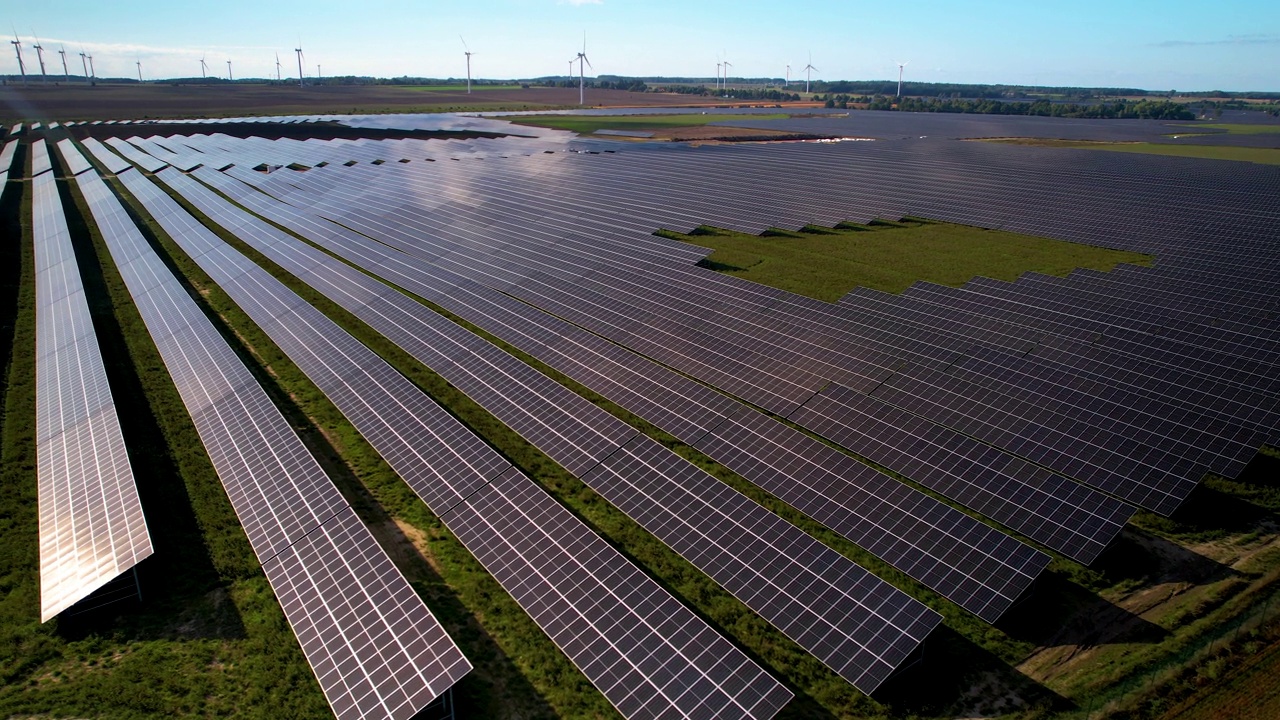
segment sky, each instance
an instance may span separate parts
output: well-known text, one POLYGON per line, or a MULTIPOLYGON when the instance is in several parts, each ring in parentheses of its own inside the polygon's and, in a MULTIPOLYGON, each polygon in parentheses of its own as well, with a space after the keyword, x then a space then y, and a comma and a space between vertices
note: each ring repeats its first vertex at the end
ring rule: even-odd
MULTIPOLYGON (((9 0, 0 12, 0 23, 20 40, 29 74, 40 72, 33 44, 39 38, 50 75, 63 72, 58 49, 65 49, 69 69, 79 71, 81 51, 93 56, 98 77, 136 76, 139 61, 144 79, 200 76, 203 57, 211 74, 226 77, 228 59, 235 77, 275 77, 277 53, 283 77, 298 77, 297 47, 304 49, 304 74, 343 75, 466 77, 464 42, 471 51, 474 78, 525 78, 564 74, 586 37, 589 75, 714 77, 719 60, 728 59, 733 77, 766 77, 803 79, 805 64, 813 64, 813 79, 896 79, 900 61, 907 81, 1142 88, 1156 90, 1280 91, 1280 3, 1275 0, 1221 0, 1212 4, 1177 0, 998 0, 873 2, 828 0, 463 0, 369 0, 337 3, 324 0, 220 0, 198 3, 170 0, 91 1, 9 0)), ((17 73, 17 61, 11 45, 0 58, 0 75, 17 73)))

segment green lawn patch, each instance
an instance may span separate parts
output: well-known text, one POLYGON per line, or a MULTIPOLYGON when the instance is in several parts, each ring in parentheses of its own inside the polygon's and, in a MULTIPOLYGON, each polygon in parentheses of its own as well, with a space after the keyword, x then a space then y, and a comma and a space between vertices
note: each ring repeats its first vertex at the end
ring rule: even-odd
POLYGON ((1110 270, 1120 263, 1148 264, 1151 256, 999 231, 932 221, 906 220, 899 222, 876 221, 866 226, 843 224, 837 229, 813 228, 803 233, 776 231, 759 236, 704 227, 690 236, 664 231, 660 234, 714 249, 703 265, 765 285, 832 302, 859 286, 897 293, 922 280, 956 287, 979 275, 1011 281, 1027 271, 1064 275, 1079 267, 1110 270))
MULTIPOLYGON (((546 115, 509 118, 512 123, 572 131, 581 134, 590 134, 602 129, 615 130, 665 130, 701 126, 719 122, 728 122, 744 119, 743 115, 711 114, 677 114, 669 115, 595 116, 565 115, 546 115)), ((750 120, 783 119, 789 116, 780 114, 750 115, 750 120)))

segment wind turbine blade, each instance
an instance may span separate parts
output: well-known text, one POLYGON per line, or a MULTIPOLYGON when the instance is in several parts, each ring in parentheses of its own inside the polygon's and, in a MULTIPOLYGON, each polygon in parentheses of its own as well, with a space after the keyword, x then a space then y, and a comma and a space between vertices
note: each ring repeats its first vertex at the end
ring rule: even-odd
POLYGON ((469 47, 465 41, 466 40, 462 37, 464 36, 459 35, 460 40, 464 46, 464 50, 469 52, 469 47))
POLYGON ((594 69, 591 63, 584 53, 583 58, 584 61, 588 67, 592 67, 594 69))

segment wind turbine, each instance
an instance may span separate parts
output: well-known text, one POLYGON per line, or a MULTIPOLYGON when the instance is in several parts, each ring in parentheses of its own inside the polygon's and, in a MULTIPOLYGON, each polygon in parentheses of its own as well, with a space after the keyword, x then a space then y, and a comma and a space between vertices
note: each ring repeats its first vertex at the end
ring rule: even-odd
POLYGON ((67 68, 66 59, 66 52, 64 46, 60 46, 61 48, 58 52, 61 57, 62 64, 64 68, 64 81, 69 82, 69 73, 67 68))
POLYGON ((319 84, 321 79, 321 64, 317 63, 317 70, 316 83, 319 84))
POLYGON ((204 55, 199 61, 202 69, 202 79, 207 77, 207 66, 204 55))
POLYGON ((727 95, 727 87, 729 71, 732 65, 727 59, 723 61, 724 69, 724 85, 723 90, 727 95))
POLYGON ((10 42, 14 47, 23 81, 24 86, 26 83, 25 66, 21 52, 21 44, 17 37, 16 32, 15 31, 14 40, 10 41, 10 42))
POLYGON ((96 70, 94 69, 93 56, 88 54, 87 58, 89 63, 89 69, 90 75, 92 79, 96 80, 96 70))
MULTIPOLYGON (((592 66, 586 55, 586 35, 584 31, 583 50, 577 54, 576 60, 579 62, 580 96, 580 105, 585 105, 585 75, 584 66, 592 66)), ((570 61, 570 68, 571 66, 573 61, 570 61)))
POLYGON ((299 85, 301 88, 304 84, 302 67, 303 53, 299 43, 299 47, 295 49, 298 63, 299 79, 299 85))
POLYGON ((905 66, 909 63, 905 62, 898 62, 899 72, 899 77, 897 93, 897 97, 901 97, 902 93, 903 73, 905 66))
POLYGON ((277 80, 280 81, 281 79, 281 65, 277 51, 275 54, 275 63, 277 71, 277 80))
POLYGON ((137 71, 139 83, 143 82, 141 70, 141 65, 140 61, 136 61, 137 71))
POLYGON ((43 48, 40 43, 37 36, 35 36, 33 30, 33 37, 35 37, 35 43, 33 47, 37 52, 39 65, 40 67, 42 79, 42 84, 47 83, 47 79, 43 57, 43 48))
POLYGON ((811 62, 812 58, 810 51, 809 58, 809 62, 804 69, 806 73, 806 94, 809 94, 810 90, 811 76, 811 72, 815 71, 820 72, 820 70, 813 66, 811 62))
POLYGON ((232 61, 228 59, 226 63, 228 67, 228 75, 229 81, 233 81, 232 68, 232 61))
POLYGON ((722 63, 718 61, 717 63, 716 76, 716 91, 718 94, 720 87, 722 67, 722 63))
POLYGON ((87 55, 82 50, 79 54, 82 60, 82 67, 86 83, 89 82, 90 77, 88 68, 86 60, 87 55))
POLYGON ((464 53, 466 57, 467 79, 467 93, 471 95, 471 67, 470 62, 472 53, 466 43, 464 38, 460 35, 460 39, 464 47, 464 53))
POLYGON ((785 87, 789 89, 790 81, 790 73, 791 67, 789 63, 786 66, 786 83, 785 87))

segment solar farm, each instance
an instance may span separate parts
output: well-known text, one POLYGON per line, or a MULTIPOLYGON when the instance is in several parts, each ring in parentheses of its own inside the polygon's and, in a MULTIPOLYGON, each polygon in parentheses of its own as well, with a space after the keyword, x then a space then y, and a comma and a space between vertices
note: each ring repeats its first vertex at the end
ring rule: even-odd
MULTIPOLYGON (((1280 586, 1280 275, 1280 168, 1267 164, 980 141, 1010 138, 1171 143, 1165 122, 817 112, 800 116, 745 112, 711 124, 827 141, 675 143, 622 129, 584 136, 532 118, 444 114, 17 123, 3 141, 7 371, 4 425, 9 647, 0 715, 162 715, 366 718, 523 717, 721 718, 1164 717, 1208 678, 1279 642, 1270 600, 1280 586), (806 264, 858 262, 856 250, 827 256, 833 244, 878 237, 909 282, 893 293, 854 279, 835 301, 806 295, 806 264), (1016 269, 1006 278, 931 279, 920 231, 946 238, 949 227, 991 243, 990 257, 1016 269), (1074 253, 1064 269, 1005 243, 1023 237, 1043 254, 1074 253), (766 264, 775 251, 792 278, 775 287, 766 264), (126 674, 152 679, 118 693, 126 674)), ((1240 134, 1242 148, 1280 136, 1240 134)))

